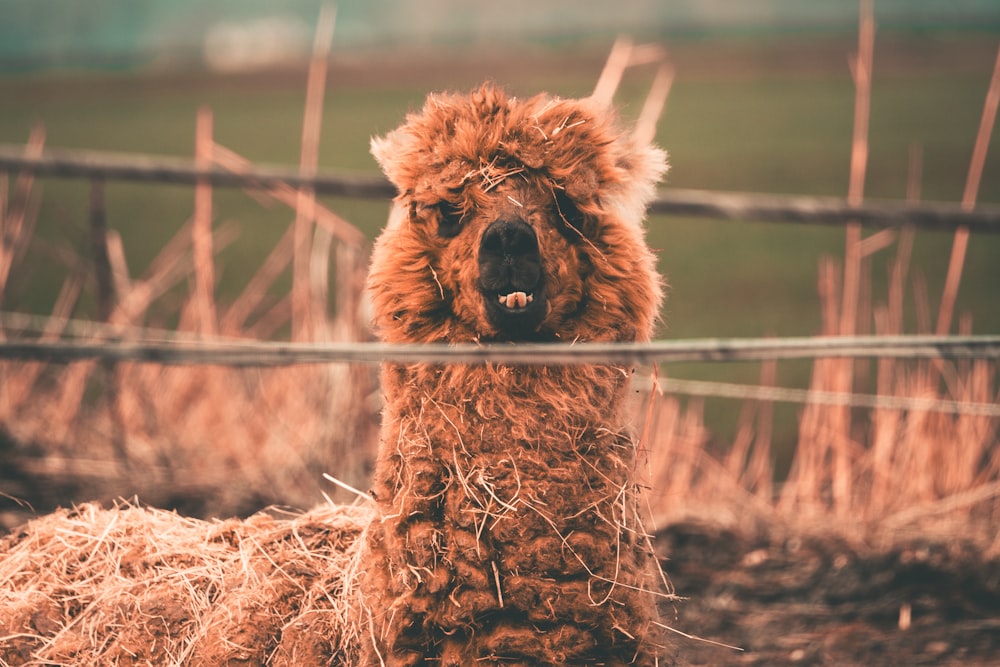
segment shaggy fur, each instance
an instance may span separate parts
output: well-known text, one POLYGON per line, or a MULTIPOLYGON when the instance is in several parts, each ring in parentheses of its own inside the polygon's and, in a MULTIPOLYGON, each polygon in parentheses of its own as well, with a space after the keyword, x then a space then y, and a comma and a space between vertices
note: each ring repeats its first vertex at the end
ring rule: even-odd
MULTIPOLYGON (((464 665, 666 664, 655 622, 657 594, 663 589, 639 515, 634 472, 636 452, 621 407, 631 372, 613 365, 546 366, 386 364, 382 379, 386 403, 373 492, 380 510, 366 537, 368 573, 362 583, 371 626, 370 663, 464 665)), ((642 341, 650 338, 661 299, 660 281, 641 226, 646 205, 666 167, 664 154, 621 131, 608 111, 587 100, 565 100, 543 95, 521 101, 488 85, 470 95, 436 95, 388 136, 373 141, 373 153, 399 192, 394 213, 374 249, 369 285, 378 333, 389 342, 642 341)))

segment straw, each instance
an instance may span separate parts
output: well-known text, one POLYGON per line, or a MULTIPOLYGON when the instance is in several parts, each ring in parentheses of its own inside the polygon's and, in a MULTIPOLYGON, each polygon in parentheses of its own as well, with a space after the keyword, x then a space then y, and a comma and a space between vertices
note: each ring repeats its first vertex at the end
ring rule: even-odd
MULTIPOLYGON (((962 209, 971 210, 975 205, 988 148, 1000 101, 1000 47, 997 56, 983 108, 980 124, 977 133, 962 200, 962 209)), ((942 334, 950 330, 968 244, 969 232, 968 227, 960 227, 955 233, 935 331, 942 334)))

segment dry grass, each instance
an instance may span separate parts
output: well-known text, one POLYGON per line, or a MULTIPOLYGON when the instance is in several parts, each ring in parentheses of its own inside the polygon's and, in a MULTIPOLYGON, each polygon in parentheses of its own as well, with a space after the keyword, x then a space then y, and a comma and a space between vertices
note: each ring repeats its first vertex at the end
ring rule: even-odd
MULTIPOLYGON (((333 469, 347 482, 362 487, 367 479, 377 424, 377 383, 373 368, 336 365, 245 371, 221 367, 185 369, 146 364, 103 365, 91 361, 53 368, 30 362, 0 361, 0 428, 12 442, 24 444, 9 456, 7 477, 15 495, 34 479, 55 490, 81 489, 84 498, 142 497, 142 501, 204 515, 246 514, 273 502, 309 507, 322 495, 320 473, 333 469)), ((212 226, 212 186, 201 182, 194 190, 194 214, 138 278, 130 274, 119 235, 104 225, 103 183, 92 184, 90 211, 92 258, 66 256, 70 270, 48 321, 0 322, 0 336, 20 335, 23 326, 49 340, 63 336, 133 340, 192 339, 266 339, 283 329, 312 340, 358 341, 369 336, 360 296, 367 266, 368 247, 364 234, 306 193, 284 186, 249 193, 263 204, 284 203, 296 211, 295 220, 238 297, 229 304, 216 304, 214 254, 236 239, 229 225, 212 226), (91 271, 96 277, 97 324, 70 321, 91 271), (271 296, 273 282, 289 270, 294 278, 291 292, 278 300, 271 296), (328 313, 328 284, 332 273, 337 287, 337 313, 328 313), (149 328, 149 321, 178 320, 171 332, 149 328), (175 295, 186 280, 192 286, 178 308, 175 295)), ((31 241, 37 203, 30 174, 22 174, 10 189, 5 175, 0 186, 0 304, 11 274, 31 241)), ((198 111, 195 161, 239 172, 248 169, 250 162, 213 141, 211 110, 198 111)), ((308 96, 303 148, 303 166, 314 164, 322 87, 308 96)), ((36 130, 26 150, 40 154, 45 134, 36 130)), ((323 78, 310 76, 311 87, 323 78)))
MULTIPOLYGON (((12 441, 28 445, 9 454, 8 470, 62 490, 76 488, 91 497, 139 496, 146 502, 208 514, 242 514, 273 501, 309 507, 323 491, 319 475, 327 470, 360 489, 365 487, 374 440, 378 391, 370 368, 339 366, 252 370, 206 367, 192 369, 121 363, 112 367, 84 361, 60 368, 7 360, 0 363, 0 426, 12 441)), ((793 469, 787 483, 776 486, 770 460, 771 405, 748 402, 740 430, 729 452, 721 457, 707 451, 708 433, 695 402, 683 413, 675 400, 655 395, 641 409, 657 516, 664 519, 706 504, 750 508, 762 516, 898 523, 918 506, 937 516, 950 497, 986 497, 998 478, 996 422, 988 417, 890 409, 863 411, 814 404, 804 408, 793 469)), ((96 185, 91 215, 99 289, 102 325, 78 331, 67 320, 80 298, 91 262, 75 256, 50 318, 34 327, 47 339, 69 335, 149 338, 211 335, 263 339, 284 328, 318 339, 359 340, 368 336, 359 298, 367 260, 367 245, 358 230, 303 192, 277 187, 253 196, 294 207, 297 219, 232 304, 214 303, 212 254, 234 240, 225 225, 210 231, 203 221, 211 213, 211 187, 197 187, 195 215, 140 276, 131 276, 117 233, 103 228, 100 189, 96 185), (157 332, 143 325, 172 315, 168 292, 186 280, 194 286, 179 308, 177 330, 157 332), (329 275, 335 265, 338 313, 327 314, 325 282, 315 277, 329 275), (295 276, 292 292, 275 301, 269 287, 287 270, 295 276)), ((819 287, 825 334, 860 332, 902 333, 902 306, 908 283, 913 231, 884 231, 864 239, 854 225, 847 232, 844 269, 831 259, 820 266, 819 287), (894 249, 889 290, 880 304, 867 286, 872 262, 894 249)), ((996 365, 983 362, 957 364, 886 361, 874 365, 819 359, 814 366, 812 389, 995 403, 996 365)), ((31 238, 37 202, 29 173, 0 187, 0 296, 5 290, 31 238)), ((670 83, 662 51, 622 41, 615 47, 594 93, 609 99, 629 64, 660 65, 647 107, 661 110, 670 83)), ((860 202, 866 149, 865 124, 873 35, 863 20, 854 72, 859 87, 850 197, 860 202)), ((235 171, 247 170, 249 162, 212 140, 210 112, 201 111, 196 151, 199 158, 235 171)), ((994 75, 963 201, 973 206, 1000 87, 994 75)), ((319 131, 314 120, 323 95, 312 90, 303 137, 303 166, 310 168, 319 131)), ((943 293, 938 322, 949 319, 961 264, 956 261, 943 293)), ((928 298, 917 292, 924 332, 932 330, 928 298)), ((993 516, 981 501, 960 509, 963 516, 993 516)), ((35 131, 26 150, 40 153, 45 133, 35 131)), ((919 159, 914 159, 913 197, 919 189, 919 159)), ((764 367, 762 385, 773 383, 774 367, 764 367)), ((0 336, 18 335, 10 323, 0 336)))
MULTIPOLYGON (((652 492, 663 501, 654 511, 662 524, 693 513, 710 515, 724 523, 744 526, 756 522, 808 531, 837 531, 854 538, 879 542, 928 531, 974 537, 991 554, 1000 549, 993 527, 1000 518, 1000 445, 997 418, 914 409, 855 409, 816 402, 807 404, 800 415, 799 436, 789 477, 778 487, 770 461, 772 412, 770 403, 746 404, 736 441, 725 457, 712 456, 706 448, 709 438, 697 403, 683 413, 675 399, 659 399, 654 391, 647 409, 652 492)), ((818 290, 823 317, 820 335, 848 335, 856 333, 901 334, 914 230, 884 230, 863 238, 859 224, 847 227, 843 265, 827 258, 819 268, 818 290), (884 302, 870 292, 872 263, 877 256, 894 247, 884 302)), ((994 404, 1000 400, 996 363, 983 360, 965 362, 880 360, 877 364, 842 359, 816 359, 810 389, 815 392, 860 393, 994 404)), ((857 92, 849 201, 861 202, 867 151, 867 122, 874 37, 870 3, 862 2, 858 56, 852 63, 857 92)), ((1000 55, 999 51, 970 166, 963 206, 973 207, 1000 95, 1000 55)), ((949 332, 968 229, 956 230, 951 266, 941 298, 937 334, 949 332)), ((925 284, 913 279, 921 333, 931 332, 931 318, 925 284)), ((909 197, 919 198, 920 151, 912 152, 909 197)), ((775 369, 765 364, 761 372, 761 386, 773 385, 775 369)), ((967 321, 959 329, 968 334, 967 321)))
POLYGON ((0 575, 0 665, 99 665, 264 664, 278 665, 353 664, 358 642, 351 590, 357 567, 355 546, 371 515, 367 509, 344 506, 322 506, 295 516, 253 515, 250 519, 207 522, 128 504, 107 510, 90 503, 41 518, 3 540, 0 575))
MULTIPOLYGON (((309 507, 320 497, 320 473, 332 469, 352 484, 363 486, 377 421, 376 379, 372 368, 338 365, 243 371, 224 367, 172 368, 149 364, 102 365, 91 361, 53 368, 30 362, 0 361, 0 426, 12 441, 34 446, 13 453, 8 468, 58 487, 84 480, 90 497, 133 496, 160 506, 182 506, 188 511, 219 515, 242 514, 269 503, 280 502, 309 507), (185 497, 202 498, 197 505, 183 505, 185 497)), ((105 323, 86 326, 68 320, 82 292, 85 273, 70 271, 50 319, 41 325, 42 338, 65 336, 153 340, 220 336, 230 339, 260 339, 282 328, 310 321, 314 337, 361 341, 367 334, 357 295, 338 300, 339 310, 333 317, 326 312, 326 291, 312 287, 307 312, 296 319, 291 314, 289 295, 275 302, 268 289, 291 262, 291 233, 286 234, 234 303, 221 308, 204 287, 213 274, 210 252, 234 240, 224 225, 208 235, 203 225, 189 224, 165 247, 140 278, 130 276, 119 239, 111 230, 100 235, 108 263, 105 274, 113 278, 105 323), (149 318, 170 318, 170 290, 189 278, 195 287, 180 306, 176 331, 159 331, 142 326, 149 318)), ((3 222, 17 244, 4 249, 4 258, 17 259, 29 240, 30 221, 20 222, 24 210, 30 210, 30 190, 18 187, 3 222)), ((341 242, 337 247, 337 282, 343 292, 357 287, 364 277, 366 248, 341 242)), ((325 220, 340 220, 331 212, 316 206, 325 220)), ((329 276, 329 256, 316 272, 329 276)), ((4 336, 19 334, 9 325, 4 336)), ((236 159, 227 152, 227 165, 236 159)), ((76 257, 75 266, 88 266, 76 257)))

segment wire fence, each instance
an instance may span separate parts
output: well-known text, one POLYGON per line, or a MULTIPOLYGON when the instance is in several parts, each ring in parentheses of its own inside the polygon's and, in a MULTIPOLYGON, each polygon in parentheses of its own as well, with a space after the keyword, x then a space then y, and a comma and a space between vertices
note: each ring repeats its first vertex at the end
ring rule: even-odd
MULTIPOLYGON (((282 343, 224 339, 205 340, 187 336, 172 340, 136 342, 114 340, 0 341, 0 359, 67 364, 87 360, 148 363, 167 365, 210 365, 253 368, 330 363, 469 363, 546 364, 613 363, 647 365, 671 362, 738 362, 820 358, 989 359, 1000 360, 1000 336, 854 336, 751 339, 658 341, 643 343, 453 344, 315 343, 282 343)), ((1000 418, 1000 404, 949 400, 916 396, 890 396, 742 384, 665 377, 654 380, 656 389, 692 396, 806 404, 819 404, 874 409, 929 411, 1000 418)))
POLYGON ((818 404, 856 408, 937 412, 992 417, 1000 417, 1000 404, 950 400, 916 396, 881 395, 755 385, 676 378, 658 378, 656 384, 660 390, 683 395, 731 399, 744 401, 777 402, 803 404, 818 404))
MULTIPOLYGON (((665 189, 650 203, 649 211, 655 214, 737 220, 837 225, 853 222, 879 227, 912 227, 951 232, 962 227, 974 232, 1000 233, 1000 205, 979 205, 972 209, 957 203, 872 200, 852 206, 844 198, 674 189, 665 189)), ((394 187, 382 177, 368 174, 322 173, 311 175, 286 167, 258 167, 238 172, 219 167, 206 167, 182 158, 76 150, 47 149, 42 155, 27 155, 22 146, 0 144, 0 170, 25 170, 40 176, 166 183, 193 185, 203 181, 222 187, 274 188, 279 186, 308 187, 317 194, 367 199, 388 199, 395 195, 394 187)))
POLYGON ((933 336, 907 335, 899 336, 828 336, 761 339, 704 339, 634 343, 583 342, 579 343, 399 344, 353 342, 296 343, 205 339, 185 342, 139 342, 123 340, 89 340, 77 341, 9 340, 0 342, 0 358, 63 363, 92 359, 182 365, 213 365, 261 367, 340 362, 370 364, 386 362, 413 363, 491 363, 561 365, 583 363, 643 364, 693 362, 733 362, 819 358, 1000 359, 1000 336, 933 336))
MULTIPOLYGON (((626 343, 412 344, 354 343, 286 343, 192 335, 174 331, 133 330, 96 323, 66 320, 59 328, 70 337, 53 340, 20 338, 0 340, 0 359, 64 364, 88 360, 185 365, 264 367, 333 363, 377 364, 381 362, 547 364, 605 363, 631 365, 689 362, 740 362, 821 358, 972 359, 1000 360, 1000 336, 830 336, 754 339, 707 339, 626 343)), ((336 173, 305 174, 289 167, 245 167, 238 170, 202 165, 183 158, 92 151, 48 149, 42 155, 27 155, 23 147, 0 144, 0 170, 19 170, 38 176, 194 185, 207 182, 215 186, 257 189, 306 188, 318 194, 365 199, 389 199, 396 193, 390 182, 377 175, 336 173)), ((735 220, 840 225, 854 222, 883 228, 908 227, 944 231, 1000 232, 1000 206, 930 202, 872 201, 855 206, 840 198, 671 189, 660 192, 648 209, 653 214, 735 220)), ((689 395, 747 400, 826 404, 879 409, 925 410, 999 417, 1000 405, 916 397, 872 395, 667 378, 657 380, 658 388, 689 395)), ((0 312, 0 325, 8 334, 33 330, 33 316, 0 312)))

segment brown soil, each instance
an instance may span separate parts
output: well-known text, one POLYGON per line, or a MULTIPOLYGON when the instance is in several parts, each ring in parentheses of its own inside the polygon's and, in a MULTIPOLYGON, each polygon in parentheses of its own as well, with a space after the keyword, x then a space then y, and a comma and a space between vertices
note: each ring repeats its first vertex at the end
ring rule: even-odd
POLYGON ((779 537, 764 535, 750 537, 702 523, 689 522, 672 525, 659 533, 658 545, 671 559, 665 564, 679 595, 688 599, 676 605, 675 628, 712 640, 742 648, 741 652, 704 642, 683 640, 684 656, 693 665, 916 666, 1000 665, 1000 558, 985 555, 982 548, 960 538, 945 539, 911 538, 881 550, 856 544, 834 535, 779 537))

